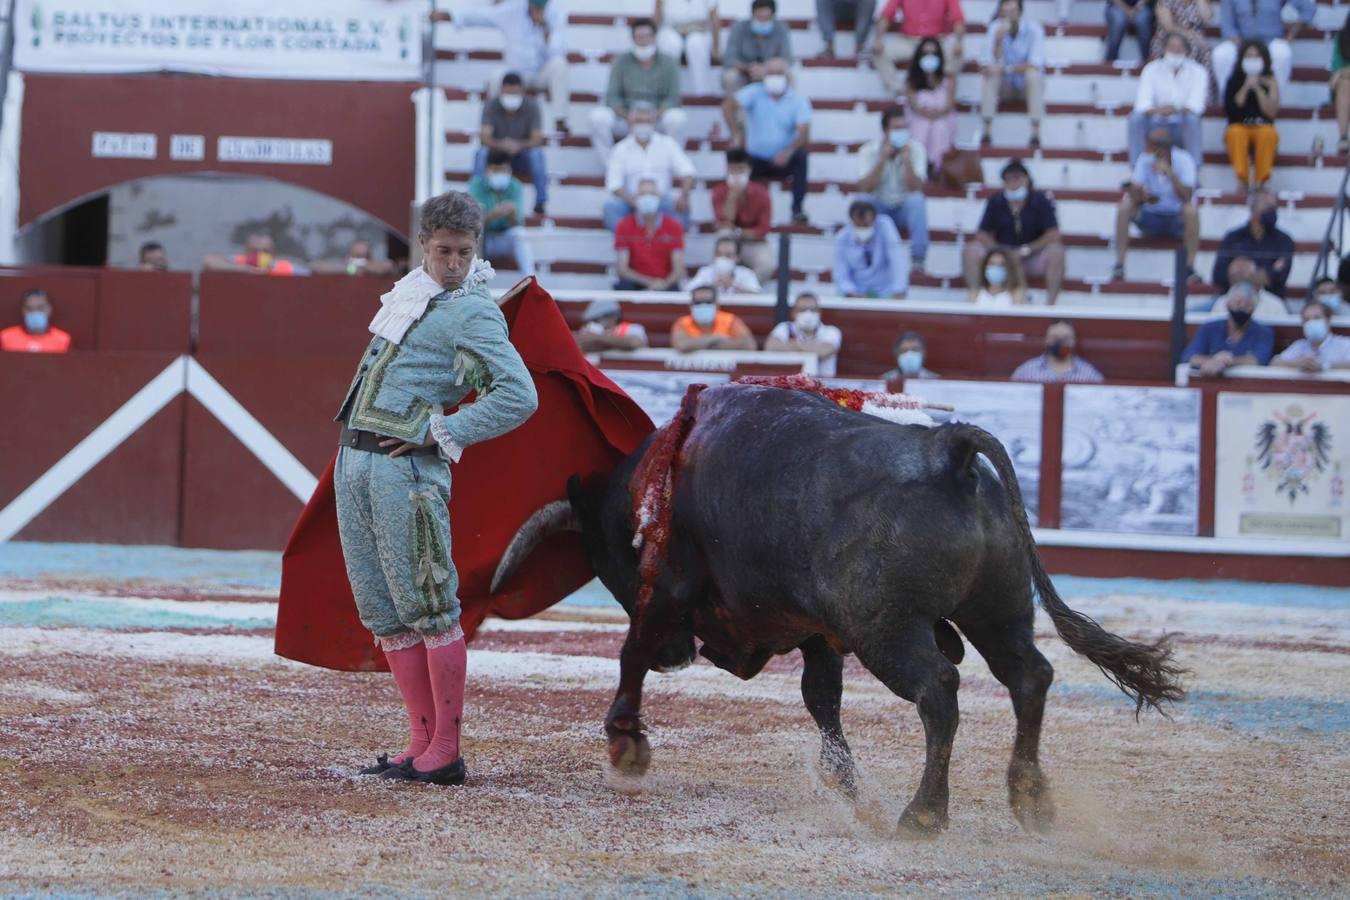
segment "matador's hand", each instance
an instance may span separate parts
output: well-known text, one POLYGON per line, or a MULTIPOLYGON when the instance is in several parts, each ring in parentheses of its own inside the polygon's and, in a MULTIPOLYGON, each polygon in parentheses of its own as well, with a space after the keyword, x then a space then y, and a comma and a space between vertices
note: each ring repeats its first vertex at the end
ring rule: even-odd
POLYGON ((419 449, 432 446, 436 443, 435 437, 428 432, 426 439, 420 444, 402 442, 398 439, 391 438, 380 442, 380 447, 385 447, 401 445, 389 453, 389 457, 397 457, 419 449))

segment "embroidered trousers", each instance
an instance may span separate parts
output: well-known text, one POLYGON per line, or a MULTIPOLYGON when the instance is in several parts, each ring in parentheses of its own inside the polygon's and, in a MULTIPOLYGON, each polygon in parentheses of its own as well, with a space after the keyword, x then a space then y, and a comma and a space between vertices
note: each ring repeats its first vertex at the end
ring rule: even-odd
POLYGON ((361 621, 378 639, 411 631, 426 637, 455 630, 459 622, 458 578, 450 554, 450 525, 447 505, 450 494, 450 467, 437 456, 396 457, 343 447, 339 451, 334 477, 339 531, 346 567, 361 621))

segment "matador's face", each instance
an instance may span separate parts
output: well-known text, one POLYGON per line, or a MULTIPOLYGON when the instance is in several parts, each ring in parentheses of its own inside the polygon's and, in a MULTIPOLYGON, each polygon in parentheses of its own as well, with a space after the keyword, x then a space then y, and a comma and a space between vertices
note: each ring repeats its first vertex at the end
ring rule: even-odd
POLYGON ((471 267, 478 244, 477 235, 465 232, 454 232, 441 228, 431 234, 419 233, 419 240, 424 254, 423 267, 445 290, 454 290, 461 286, 471 267))

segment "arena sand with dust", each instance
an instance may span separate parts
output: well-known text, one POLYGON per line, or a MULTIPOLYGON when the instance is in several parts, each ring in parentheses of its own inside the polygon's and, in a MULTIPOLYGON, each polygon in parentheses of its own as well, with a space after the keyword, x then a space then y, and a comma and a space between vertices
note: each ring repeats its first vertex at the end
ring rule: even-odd
POLYGON ((903 840, 895 825, 922 767, 923 739, 917 713, 851 662, 847 670, 843 717, 864 778, 857 806, 844 802, 814 774, 818 735, 800 702, 798 658, 782 657, 755 681, 742 682, 705 664, 648 681, 653 770, 639 786, 609 776, 601 723, 613 690, 625 621, 617 607, 589 590, 534 621, 493 623, 471 647, 466 733, 467 785, 450 789, 383 782, 355 775, 356 768, 402 740, 403 716, 390 678, 307 669, 270 655, 279 562, 275 555, 10 544, 0 548, 0 887, 3 894, 444 894, 718 896, 957 894, 1339 895, 1350 885, 1350 633, 1350 592, 1294 586, 1056 579, 1066 600, 1126 636, 1174 631, 1193 695, 1170 719, 1133 716, 1133 705, 1039 624, 1038 644, 1056 666, 1041 753, 1059 804, 1056 828, 1047 836, 1024 834, 1008 810, 1004 778, 1013 725, 1007 694, 973 653, 962 663, 961 720, 952 767, 951 829, 936 840, 903 840))

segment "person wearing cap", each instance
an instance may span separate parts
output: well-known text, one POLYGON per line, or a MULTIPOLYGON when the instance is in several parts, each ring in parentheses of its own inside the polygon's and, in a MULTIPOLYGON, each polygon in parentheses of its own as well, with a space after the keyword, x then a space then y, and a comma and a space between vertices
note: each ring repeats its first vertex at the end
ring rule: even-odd
POLYGON ((818 374, 827 377, 836 376, 838 355, 842 345, 842 331, 836 326, 824 324, 821 319, 820 300, 814 292, 802 292, 794 301, 791 320, 778 323, 768 336, 765 345, 766 351, 784 351, 812 353, 818 357, 818 374))
POLYGON ((648 346, 648 338, 644 327, 640 323, 623 321, 621 304, 616 300, 607 298, 593 301, 586 306, 583 315, 583 325, 574 332, 577 343, 584 353, 596 353, 611 350, 629 351, 648 346))
POLYGON ((702 286, 691 291, 690 313, 678 319, 671 328, 670 341, 672 348, 680 352, 691 352, 701 350, 739 350, 752 351, 757 349, 754 336, 741 318, 730 312, 718 309, 718 294, 716 289, 710 286, 702 286))
POLYGON ((700 268, 685 287, 690 290, 700 286, 709 285, 716 287, 720 294, 757 294, 762 292, 762 286, 755 273, 748 267, 738 264, 738 252, 736 239, 729 237, 722 237, 717 240, 714 247, 714 257, 711 263, 700 268))
POLYGON ((1047 304, 1055 304, 1062 287, 1065 271, 1065 248, 1058 225, 1054 202, 1043 192, 1035 189, 1028 170, 1020 159, 1013 158, 1001 171, 1003 189, 990 197, 976 232, 966 244, 963 253, 964 276, 968 290, 975 294, 980 289, 985 257, 990 248, 1003 247, 1016 256, 1024 274, 1029 277, 1044 276, 1047 304))

